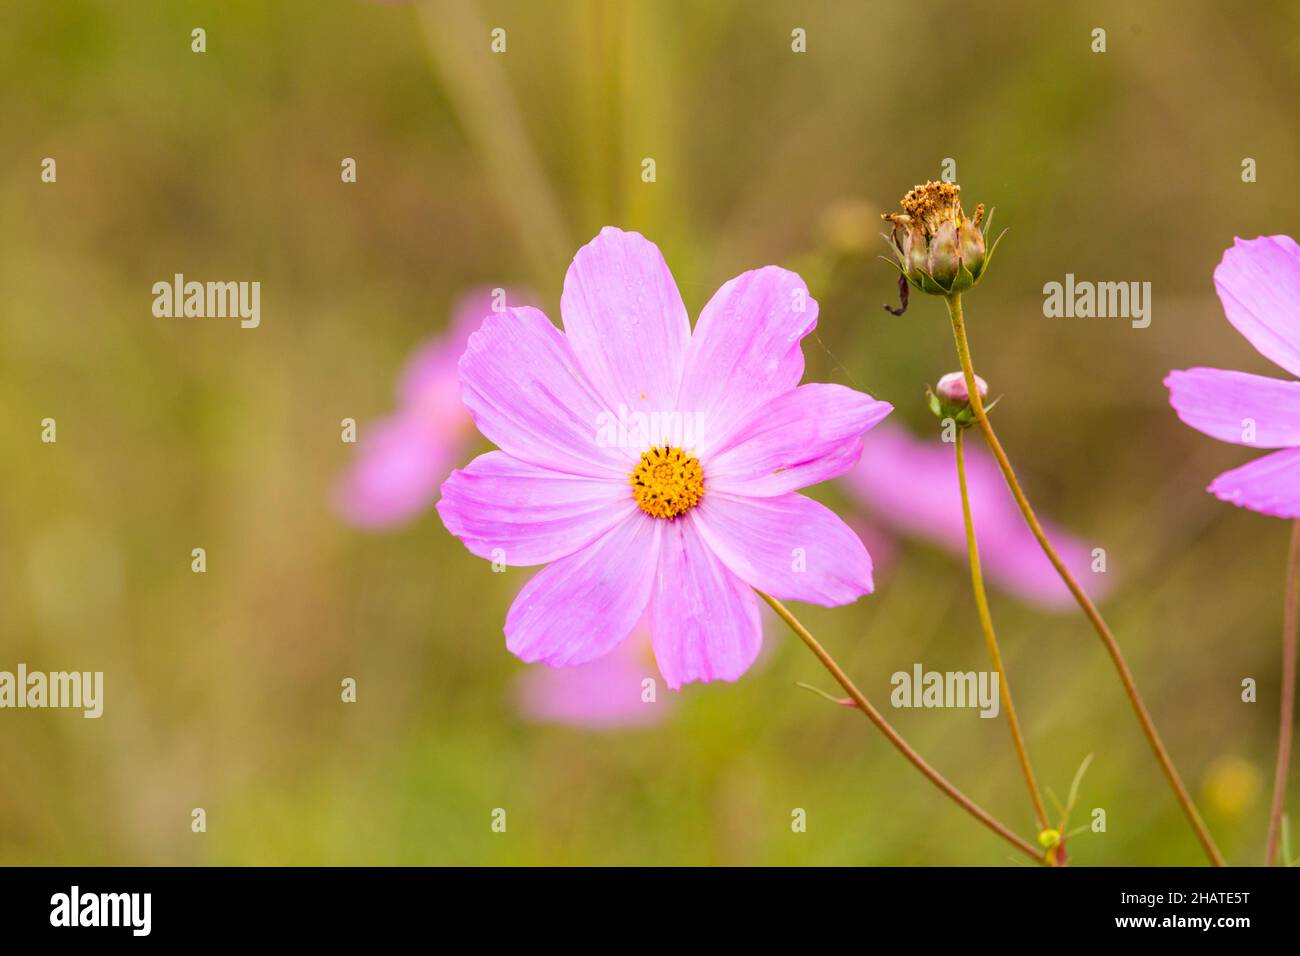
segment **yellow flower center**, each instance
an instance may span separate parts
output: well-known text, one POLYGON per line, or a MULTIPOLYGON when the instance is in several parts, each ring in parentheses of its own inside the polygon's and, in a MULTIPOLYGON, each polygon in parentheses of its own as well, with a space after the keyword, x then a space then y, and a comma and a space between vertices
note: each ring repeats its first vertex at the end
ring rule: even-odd
POLYGON ((937 231, 938 226, 946 221, 958 224, 961 214, 960 197, 960 187, 951 183, 931 181, 914 188, 901 201, 902 210, 915 221, 920 221, 930 233, 937 231))
POLYGON ((698 459, 677 448, 666 446, 653 448, 643 453, 639 463, 630 476, 634 499, 644 512, 656 518, 673 519, 687 512, 701 500, 704 490, 702 470, 698 459))
MULTIPOLYGON (((927 237, 933 237, 944 223, 950 223, 955 227, 961 227, 966 220, 960 199, 960 186, 953 183, 930 181, 912 188, 901 201, 902 214, 885 214, 882 218, 899 226, 916 226, 923 230, 927 237)), ((983 204, 978 204, 973 223, 978 226, 984 215, 983 204)))

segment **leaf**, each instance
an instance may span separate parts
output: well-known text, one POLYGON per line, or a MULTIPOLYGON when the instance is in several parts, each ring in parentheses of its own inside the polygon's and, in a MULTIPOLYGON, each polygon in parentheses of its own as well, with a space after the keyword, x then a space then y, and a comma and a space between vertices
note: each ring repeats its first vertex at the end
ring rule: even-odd
POLYGON ((851 707, 856 709, 857 705, 851 698, 838 698, 828 693, 813 685, 801 682, 796 682, 796 686, 800 687, 813 693, 833 703, 843 706, 851 707))

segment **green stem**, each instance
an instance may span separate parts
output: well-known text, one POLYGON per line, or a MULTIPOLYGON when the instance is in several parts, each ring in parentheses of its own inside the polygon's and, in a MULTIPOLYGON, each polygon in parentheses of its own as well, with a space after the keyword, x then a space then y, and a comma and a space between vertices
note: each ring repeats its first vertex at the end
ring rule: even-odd
POLYGON ((873 706, 823 647, 780 601, 758 590, 760 596, 808 647, 849 696, 858 709, 869 719, 906 759, 916 767, 922 774, 968 813, 1014 847, 1040 864, 1044 862, 1042 855, 1032 844, 1020 837, 965 795, 925 761, 898 733, 873 706))
POLYGON ((495 190, 500 208, 514 229, 540 285, 543 289, 571 255, 573 249, 559 206, 540 161, 528 137, 518 105, 503 76, 505 57, 489 52, 490 33, 473 0, 424 0, 416 10, 429 53, 448 97, 495 190))
POLYGON ((977 421, 1028 526, 1044 552, 1096 631, 1113 663, 1149 743, 1167 779, 1206 853, 1214 865, 1223 866, 1224 861, 1172 762, 1137 689, 1134 679, 1115 638, 1094 604, 1077 582, 1046 535, 1019 483, 1010 462, 989 421, 976 385, 974 369, 965 329, 960 294, 946 297, 956 348, 977 421))
POLYGON ((1278 751, 1266 851, 1266 866, 1276 866, 1278 844, 1285 804, 1285 797, 1292 741, 1296 684, 1297 652, 1297 627, 1300 616, 1300 519, 1293 523, 1288 557, 1284 607, 1283 664, 1278 751))
POLYGON ((984 585, 976 535, 970 504, 963 449, 964 428, 959 426, 956 433, 955 451, 972 583, 978 614, 986 646, 999 679, 1000 694, 1019 764, 1027 785, 1040 831, 1051 827, 1032 768, 1014 705, 999 646, 992 621, 984 585))

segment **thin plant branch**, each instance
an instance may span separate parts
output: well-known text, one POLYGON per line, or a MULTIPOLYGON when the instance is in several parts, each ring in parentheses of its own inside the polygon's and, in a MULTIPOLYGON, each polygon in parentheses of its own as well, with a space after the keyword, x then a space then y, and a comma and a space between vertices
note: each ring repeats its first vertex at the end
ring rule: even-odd
POLYGON ((1000 694, 1021 771, 1025 779, 1040 831, 1049 829, 1050 824, 1033 771, 1013 701, 1000 649, 992 621, 984 585, 976 535, 970 503, 963 448, 964 427, 956 429, 955 452, 972 585, 980 623, 987 649, 999 679, 1000 694))
POLYGON ((1039 852, 1030 843, 1019 836, 960 791, 922 758, 881 715, 823 647, 781 602, 761 591, 756 592, 805 644, 846 692, 860 711, 879 729, 895 748, 929 780, 968 813, 993 832, 1039 864, 1045 863, 1039 852))
POLYGON ((1096 631, 1113 663, 1146 737, 1165 775, 1206 854, 1215 866, 1224 866, 1224 860, 1193 802, 1164 745, 1139 692, 1132 674, 1113 634, 1098 610, 1062 560, 1043 529, 1020 485, 1009 460, 998 439, 988 418, 976 384, 974 368, 965 328, 960 293, 945 296, 957 351, 973 409, 982 433, 1027 524, 1042 549, 1096 631))
POLYGON ((1300 519, 1293 523, 1288 556, 1284 606, 1282 680, 1278 749, 1266 852, 1266 865, 1275 866, 1283 817, 1292 740, 1296 686, 1297 650, 1297 630, 1300 620, 1300 519))

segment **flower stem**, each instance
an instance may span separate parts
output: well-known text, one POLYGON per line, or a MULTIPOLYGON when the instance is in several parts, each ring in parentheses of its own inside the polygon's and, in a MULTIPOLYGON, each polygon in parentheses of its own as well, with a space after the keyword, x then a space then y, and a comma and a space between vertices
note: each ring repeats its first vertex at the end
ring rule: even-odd
POLYGON ((1288 559, 1284 609, 1283 664, 1278 752, 1266 851, 1266 865, 1275 866, 1284 807, 1290 755, 1292 747, 1292 731, 1296 686, 1297 650, 1297 627, 1300 620, 1300 519, 1293 523, 1288 559))
POLYGON ((1019 763, 1029 791, 1040 831, 1050 829, 1047 813, 1036 782, 1012 698, 992 620, 984 585, 975 529, 971 511, 964 458, 963 443, 964 429, 959 427, 956 432, 955 452, 973 591, 985 642, 995 670, 999 678, 1000 694, 1019 763))
POLYGON ((903 756, 937 787, 971 815, 1018 850, 1040 864, 1044 862, 1042 855, 1034 846, 1017 835, 960 791, 922 758, 880 714, 822 646, 781 602, 761 591, 756 592, 807 646, 845 691, 856 706, 875 725, 903 756))
POLYGON ((502 214, 511 223, 541 288, 571 256, 572 247, 560 205, 526 130, 521 110, 495 59, 487 50, 488 30, 476 3, 465 0, 422 0, 417 9, 419 23, 431 60, 448 99, 483 167, 485 177, 495 190, 502 214))
POLYGON ((965 330, 960 295, 954 294, 946 298, 956 348, 977 421, 1031 532, 1099 636, 1115 667, 1144 732, 1167 779, 1206 853, 1214 865, 1223 866, 1224 861, 1172 762, 1137 689, 1134 679, 1116 640, 1099 612, 1062 560, 1048 538, 1018 482, 1010 462, 992 427, 977 388, 972 360, 965 330))

